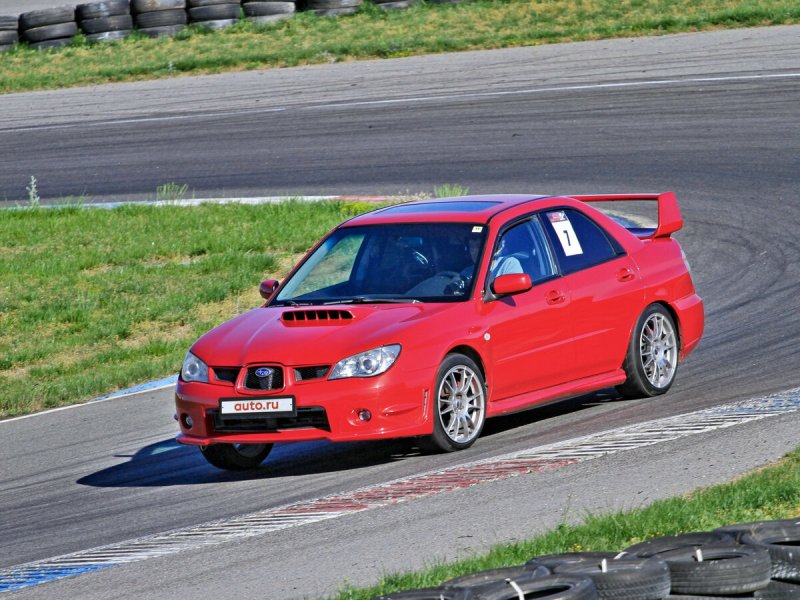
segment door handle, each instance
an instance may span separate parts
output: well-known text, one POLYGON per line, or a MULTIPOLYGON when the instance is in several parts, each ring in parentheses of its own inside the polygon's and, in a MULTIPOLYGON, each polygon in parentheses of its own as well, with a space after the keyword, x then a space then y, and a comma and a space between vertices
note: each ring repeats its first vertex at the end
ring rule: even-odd
POLYGON ((553 305, 563 303, 565 300, 565 296, 562 291, 556 290, 551 290, 545 294, 545 296, 547 303, 553 305))
POLYGON ((631 281, 635 278, 635 274, 633 270, 627 267, 620 269, 617 273, 617 277, 618 281, 623 282, 631 281))

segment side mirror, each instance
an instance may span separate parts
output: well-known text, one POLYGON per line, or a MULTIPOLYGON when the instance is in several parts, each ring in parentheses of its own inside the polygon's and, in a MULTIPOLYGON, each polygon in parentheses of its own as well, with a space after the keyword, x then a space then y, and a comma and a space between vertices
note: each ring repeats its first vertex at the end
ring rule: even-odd
POLYGON ((268 300, 278 288, 279 284, 278 280, 270 280, 272 279, 262 281, 259 286, 259 290, 260 294, 263 298, 268 300))
POLYGON ((530 290, 532 287, 532 281, 528 274, 521 273, 519 274, 507 274, 498 276, 491 284, 491 288, 493 293, 498 296, 512 295, 530 290))

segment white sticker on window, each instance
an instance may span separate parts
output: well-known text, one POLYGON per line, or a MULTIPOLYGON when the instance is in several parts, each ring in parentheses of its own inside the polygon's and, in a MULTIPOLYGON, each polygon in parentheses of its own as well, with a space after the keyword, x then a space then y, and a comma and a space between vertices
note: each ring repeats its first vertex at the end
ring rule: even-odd
POLYGON ((563 211, 548 213, 549 219, 563 249, 566 256, 573 256, 583 254, 582 248, 570 221, 563 211))
POLYGON ((478 233, 482 232, 483 228, 482 226, 474 226, 472 229, 472 233, 478 233))

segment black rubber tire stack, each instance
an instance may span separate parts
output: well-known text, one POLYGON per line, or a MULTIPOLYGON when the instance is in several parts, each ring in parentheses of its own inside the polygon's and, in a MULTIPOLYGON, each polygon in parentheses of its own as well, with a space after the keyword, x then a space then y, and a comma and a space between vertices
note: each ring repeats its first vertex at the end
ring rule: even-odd
POLYGON ((292 1, 250 0, 243 3, 242 7, 246 16, 247 20, 257 24, 267 24, 293 17, 296 11, 296 3, 292 1))
POLYGON ((19 31, 21 39, 28 42, 31 47, 42 49, 70 45, 72 37, 79 32, 75 17, 75 10, 73 6, 63 6, 32 11, 21 14, 19 18, 19 31))
POLYGON ((76 7, 76 15, 80 29, 84 32, 88 40, 95 41, 113 41, 125 38, 132 33, 133 19, 130 13, 130 7, 129 0, 105 0, 97 2, 81 4, 76 7))
POLYGON ((186 11, 186 0, 131 0, 131 8, 135 18, 135 22, 140 32, 150 37, 173 36, 186 27, 188 20, 188 15, 186 11))
POLYGON ((241 14, 241 6, 239 0, 187 0, 187 10, 190 23, 200 25, 207 28, 216 30, 223 29, 239 21, 241 14))
POLYGON ((315 14, 323 16, 335 16, 350 15, 357 12, 363 0, 305 0, 305 9, 315 14))
POLYGON ((0 16, 0 52, 6 51, 12 48, 19 41, 18 30, 18 16, 0 16))

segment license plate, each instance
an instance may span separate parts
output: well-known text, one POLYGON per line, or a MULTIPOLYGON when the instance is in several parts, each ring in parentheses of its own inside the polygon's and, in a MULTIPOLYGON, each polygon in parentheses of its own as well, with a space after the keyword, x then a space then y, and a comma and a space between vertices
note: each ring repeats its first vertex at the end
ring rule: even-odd
POLYGON ((246 398, 226 399, 220 400, 220 413, 223 415, 237 415, 241 416, 252 415, 261 415, 268 414, 272 416, 295 416, 295 406, 293 397, 269 397, 267 398, 246 398))

